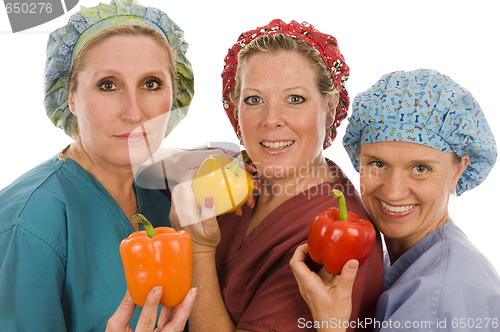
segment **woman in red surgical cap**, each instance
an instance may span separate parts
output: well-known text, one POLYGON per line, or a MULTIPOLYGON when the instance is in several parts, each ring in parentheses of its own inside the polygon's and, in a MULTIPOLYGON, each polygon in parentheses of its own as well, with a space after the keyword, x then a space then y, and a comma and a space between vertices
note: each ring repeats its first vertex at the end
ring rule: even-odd
MULTIPOLYGON (((312 222, 317 214, 328 208, 339 204, 329 194, 333 188, 340 189, 346 195, 348 209, 364 219, 369 217, 354 186, 334 162, 324 157, 323 150, 331 145, 341 120, 346 117, 349 100, 345 85, 349 71, 334 37, 320 32, 310 24, 293 21, 288 24, 278 19, 267 25, 241 34, 236 44, 229 50, 222 75, 224 108, 255 169, 255 174, 260 190, 256 196, 254 206, 244 206, 240 213, 223 215, 218 221, 214 218, 205 219, 213 210, 213 201, 210 196, 201 210, 203 222, 184 227, 193 237, 193 285, 198 288, 197 300, 189 321, 190 331, 314 331, 316 323, 300 293, 289 264, 296 247, 306 242, 312 222)), ((360 267, 353 285, 352 310, 351 319, 374 317, 374 307, 380 292, 382 272, 381 240, 379 236, 370 256, 365 264, 360 267)), ((318 272, 322 267, 311 263, 313 269, 318 272)), ((179 208, 174 197, 174 207, 179 208)), ((174 196, 182 190, 174 191, 174 196)))

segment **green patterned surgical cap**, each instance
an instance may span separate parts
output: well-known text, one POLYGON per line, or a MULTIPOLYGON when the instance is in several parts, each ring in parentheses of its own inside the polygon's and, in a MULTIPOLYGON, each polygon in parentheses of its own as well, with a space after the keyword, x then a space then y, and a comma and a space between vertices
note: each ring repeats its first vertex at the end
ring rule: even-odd
POLYGON ((69 111, 68 96, 68 82, 73 63, 82 47, 97 34, 110 27, 126 25, 141 25, 150 27, 157 31, 164 36, 171 47, 175 56, 178 91, 176 100, 173 101, 165 136, 169 134, 173 129, 187 114, 194 92, 194 78, 191 64, 185 55, 189 45, 184 39, 184 31, 163 12, 156 8, 142 6, 134 0, 112 0, 110 4, 100 3, 97 7, 87 8, 82 6, 80 11, 71 16, 68 24, 56 30, 50 34, 47 46, 47 55, 44 81, 45 95, 44 103, 47 115, 56 127, 63 129, 71 138, 78 131, 76 117, 69 111))

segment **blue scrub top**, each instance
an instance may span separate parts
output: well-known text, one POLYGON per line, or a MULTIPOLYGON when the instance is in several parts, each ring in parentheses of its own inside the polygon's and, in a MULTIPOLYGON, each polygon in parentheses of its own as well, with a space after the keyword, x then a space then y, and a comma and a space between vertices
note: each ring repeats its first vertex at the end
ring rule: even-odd
POLYGON ((375 326, 375 331, 402 331, 406 330, 421 331, 500 331, 500 277, 491 264, 474 246, 451 219, 445 225, 432 232, 412 247, 390 266, 387 254, 382 293, 378 300, 375 326))
MULTIPOLYGON (((117 309, 126 291, 126 284, 119 249, 120 242, 135 230, 115 200, 97 180, 74 161, 56 156, 28 172, 0 192, 0 328, 6 331, 104 331, 107 321, 117 309)), ((135 185, 139 211, 146 216, 155 227, 170 226, 168 218, 170 203, 166 196, 158 191, 143 189, 135 185)), ((138 306, 131 320, 131 326, 135 327, 140 311, 138 306)))

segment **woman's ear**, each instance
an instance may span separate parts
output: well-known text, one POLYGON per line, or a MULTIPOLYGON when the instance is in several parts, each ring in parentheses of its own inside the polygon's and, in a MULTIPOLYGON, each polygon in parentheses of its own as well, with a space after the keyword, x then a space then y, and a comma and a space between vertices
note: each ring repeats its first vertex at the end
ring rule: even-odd
POLYGON ((76 111, 75 102, 75 96, 73 92, 70 92, 68 98, 68 106, 71 113, 76 116, 76 114, 75 109, 76 111))
POLYGON ((337 91, 335 91, 327 95, 327 111, 326 124, 326 128, 328 128, 333 125, 334 119, 335 121, 336 110, 338 103, 339 99, 339 95, 337 91))
POLYGON ((334 123, 335 115, 336 114, 335 109, 329 109, 326 118, 326 128, 330 128, 333 124, 334 123))
POLYGON ((234 111, 234 115, 237 123, 236 128, 236 134, 240 142, 240 145, 244 146, 244 142, 241 131, 240 126, 240 122, 238 109, 235 106, 234 111))
POLYGON ((455 174, 453 178, 454 183, 456 184, 463 173, 466 169, 469 163, 469 155, 466 154, 460 157, 459 156, 460 160, 457 165, 458 166, 455 174))

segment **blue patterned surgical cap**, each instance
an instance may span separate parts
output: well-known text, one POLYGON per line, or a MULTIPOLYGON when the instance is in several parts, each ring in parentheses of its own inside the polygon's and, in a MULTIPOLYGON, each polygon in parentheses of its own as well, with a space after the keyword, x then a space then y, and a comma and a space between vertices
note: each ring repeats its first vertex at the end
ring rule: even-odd
POLYGON ((54 125, 62 129, 71 137, 78 131, 76 117, 70 112, 68 102, 68 82, 72 66, 78 53, 87 42, 100 32, 111 27, 125 25, 138 25, 149 26, 165 37, 174 54, 178 89, 177 98, 173 101, 165 136, 185 117, 194 94, 194 79, 191 64, 185 55, 189 45, 184 39, 184 31, 162 11, 152 7, 145 7, 139 4, 134 0, 112 0, 110 4, 100 3, 97 7, 87 8, 81 5, 81 10, 70 17, 68 24, 56 30, 50 34, 47 46, 47 55, 45 73, 45 98, 44 102, 47 114, 54 125))
POLYGON ((442 151, 455 153, 459 156, 466 154, 470 157, 469 165, 458 181, 456 189, 458 195, 479 185, 486 177, 496 161, 497 155, 496 143, 491 130, 478 103, 470 93, 447 76, 433 70, 419 69, 412 71, 397 71, 385 75, 368 90, 357 95, 353 102, 353 109, 343 141, 344 146, 355 169, 359 171, 358 151, 361 144, 390 141, 401 141, 421 144, 442 151))

